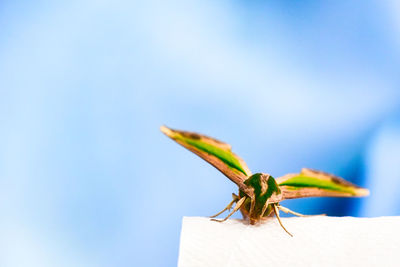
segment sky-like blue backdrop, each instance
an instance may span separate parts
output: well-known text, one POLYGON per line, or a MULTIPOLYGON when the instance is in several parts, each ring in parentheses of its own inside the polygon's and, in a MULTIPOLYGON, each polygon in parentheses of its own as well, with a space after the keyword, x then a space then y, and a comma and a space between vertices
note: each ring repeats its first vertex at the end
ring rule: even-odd
POLYGON ((231 143, 235 152, 245 159, 253 172, 262 171, 277 176, 309 167, 334 173, 369 188, 372 194, 368 199, 311 199, 288 201, 286 206, 300 212, 363 216, 400 215, 400 28, 400 6, 398 1, 217 1, 206 0, 184 1, 6 1, 0 1, 0 266, 174 266, 177 262, 181 216, 208 216, 223 208, 236 190, 235 185, 206 163, 166 138, 158 130, 160 125, 201 132, 231 143))

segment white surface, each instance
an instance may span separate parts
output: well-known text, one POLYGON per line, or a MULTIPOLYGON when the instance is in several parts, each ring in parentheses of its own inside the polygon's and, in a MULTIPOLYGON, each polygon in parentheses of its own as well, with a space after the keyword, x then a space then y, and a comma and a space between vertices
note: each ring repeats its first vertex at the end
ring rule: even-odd
POLYGON ((229 220, 223 223, 214 222, 202 217, 183 217, 178 267, 205 266, 250 266, 254 267, 261 266, 387 266, 400 266, 398 258, 400 254, 400 217, 359 218, 349 217, 336 217, 314 216, 301 218, 296 217, 282 218, 284 226, 295 236, 291 238, 279 225, 275 217, 262 224, 255 226, 245 224, 240 220, 229 220))

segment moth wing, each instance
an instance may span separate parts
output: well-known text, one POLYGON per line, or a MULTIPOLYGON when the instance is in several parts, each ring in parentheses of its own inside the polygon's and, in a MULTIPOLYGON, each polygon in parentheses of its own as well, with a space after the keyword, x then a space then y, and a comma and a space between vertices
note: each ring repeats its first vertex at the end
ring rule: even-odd
POLYGON ((160 129, 163 133, 175 141, 200 157, 212 165, 240 187, 242 189, 246 188, 243 182, 247 177, 251 175, 251 172, 243 160, 231 151, 231 147, 230 145, 210 137, 196 133, 171 129, 165 126, 161 126, 160 129))
POLYGON ((303 168, 299 174, 290 174, 277 178, 276 180, 281 190, 284 199, 290 199, 308 197, 360 197, 369 195, 369 190, 358 186, 347 181, 341 178, 331 174, 306 168, 303 168))

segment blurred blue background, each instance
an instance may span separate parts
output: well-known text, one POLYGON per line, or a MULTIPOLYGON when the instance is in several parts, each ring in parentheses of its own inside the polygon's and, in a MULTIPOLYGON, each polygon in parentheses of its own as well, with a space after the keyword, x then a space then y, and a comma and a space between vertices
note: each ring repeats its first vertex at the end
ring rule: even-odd
POLYGON ((0 1, 0 266, 175 266, 177 261, 182 216, 208 216, 222 209, 231 199, 231 193, 237 190, 234 184, 209 165, 159 133, 160 125, 204 133, 232 144, 235 152, 244 158, 253 172, 265 172, 278 176, 308 167, 334 173, 370 189, 371 197, 363 199, 309 199, 288 201, 283 204, 301 213, 362 216, 400 215, 400 36, 400 6, 398 1, 194 1, 23 1, 4 1, 0 1))

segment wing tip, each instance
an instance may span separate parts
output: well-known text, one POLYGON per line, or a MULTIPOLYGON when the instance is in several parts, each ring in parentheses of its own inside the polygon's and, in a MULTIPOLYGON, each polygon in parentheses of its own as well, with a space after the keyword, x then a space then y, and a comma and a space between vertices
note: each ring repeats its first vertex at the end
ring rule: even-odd
POLYGON ((355 191, 355 195, 361 197, 367 196, 371 193, 370 192, 368 189, 364 188, 357 188, 355 191))
POLYGON ((169 136, 173 135, 172 134, 172 130, 166 126, 165 125, 161 125, 163 126, 160 126, 160 131, 166 135, 169 136))

